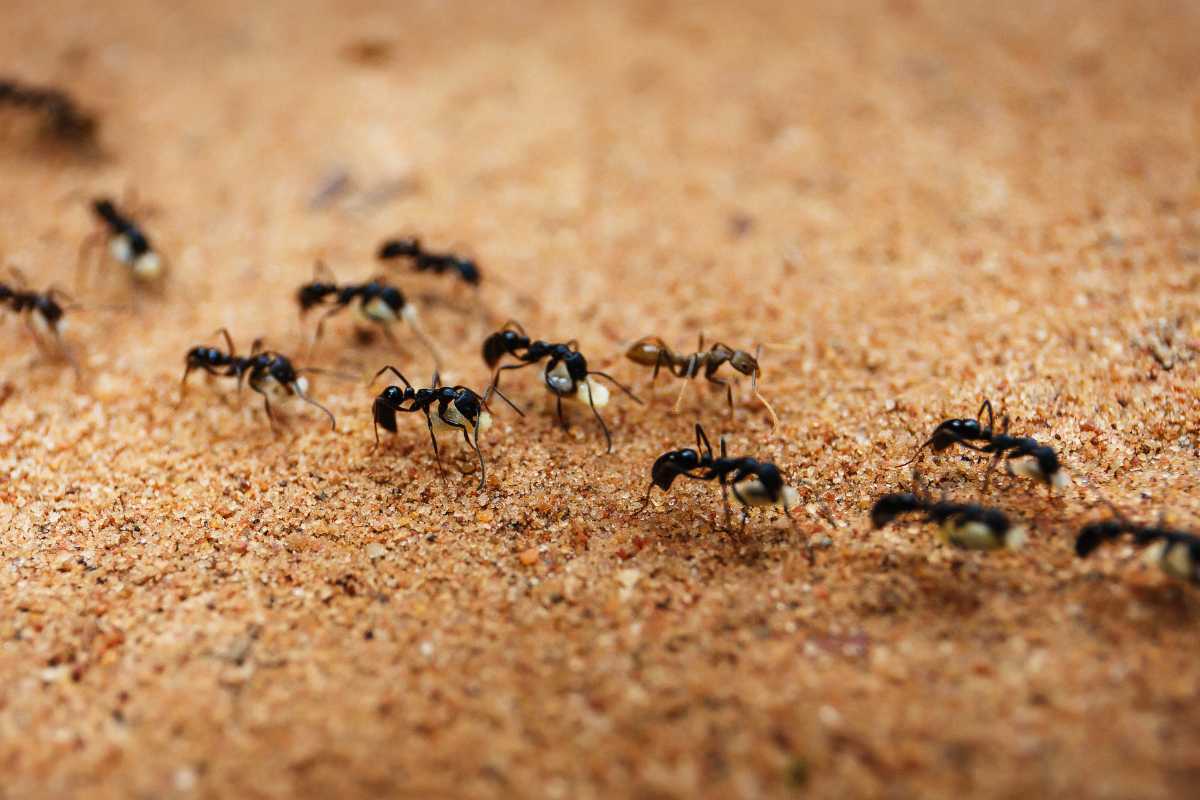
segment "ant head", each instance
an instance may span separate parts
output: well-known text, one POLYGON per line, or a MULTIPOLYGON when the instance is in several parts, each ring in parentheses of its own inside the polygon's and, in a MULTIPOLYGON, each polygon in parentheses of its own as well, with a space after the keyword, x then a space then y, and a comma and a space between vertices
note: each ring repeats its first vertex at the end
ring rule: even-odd
POLYGON ((64 311, 61 305, 49 294, 43 294, 38 296, 36 303, 36 307, 38 312, 46 322, 52 326, 60 320, 64 315, 64 311))
POLYGON ((669 491, 674 479, 680 474, 699 467, 701 463, 701 457, 696 450, 689 448, 666 452, 656 460, 652 467, 652 483, 664 491, 669 491))
POLYGON ((1041 446, 1034 449, 1033 454, 1038 464, 1040 470, 1048 482, 1053 482, 1056 475, 1061 471, 1061 466, 1057 454, 1054 449, 1048 446, 1041 446))
POLYGON ((473 426, 477 426, 481 417, 482 409, 481 399, 473 393, 463 391, 454 401, 453 404, 457 411, 473 426))
POLYGON ((282 355, 276 354, 268 355, 269 363, 269 373, 275 380, 281 384, 289 386, 294 384, 298 381, 299 377, 294 367, 288 358, 282 355))
POLYGON ((481 275, 477 265, 473 260, 465 259, 461 259, 456 262, 457 268, 463 280, 470 285, 479 285, 481 281, 481 275))
POLYGON ((518 332, 507 328, 489 336, 484 342, 482 350, 484 360, 489 367, 494 367, 504 355, 509 354, 529 345, 529 338, 518 332))
POLYGON ((388 307, 397 312, 404 308, 406 304, 406 299, 400 289, 392 286, 384 286, 381 291, 379 297, 388 307))
POLYGON ((335 284, 318 281, 314 281, 301 286, 297 293, 297 299, 302 311, 306 311, 319 304, 330 294, 336 293, 337 289, 335 284))
POLYGON ((919 510, 926 507, 926 503, 914 493, 891 493, 880 497, 873 506, 870 514, 873 527, 877 529, 886 525, 900 514, 919 510))
POLYGON ((405 257, 414 257, 419 255, 422 251, 419 239, 413 238, 387 240, 381 245, 377 254, 378 259, 387 259, 405 257))
POLYGON ((663 349, 658 339, 642 339, 632 345, 625 354, 628 359, 640 365, 647 366, 655 366, 658 362, 663 349))
POLYGON ((111 221, 120 217, 112 200, 107 198, 97 198, 92 205, 94 211, 98 216, 107 221, 111 221))
POLYGON ((574 382, 581 382, 587 379, 588 371, 588 367, 586 359, 583 354, 564 345, 560 345, 561 350, 555 355, 560 355, 570 377, 574 382))
POLYGON ((13 297, 15 292, 11 287, 4 283, 0 283, 0 302, 6 301, 13 297))
POLYGON ((397 432, 397 421, 394 403, 399 402, 399 398, 392 401, 391 396, 403 395, 397 386, 389 386, 375 400, 372 407, 373 421, 379 426, 392 433, 397 432))
POLYGON ((987 438, 980 422, 974 419, 957 418, 944 421, 938 425, 930 439, 929 445, 933 452, 940 452, 963 440, 977 440, 987 438))
POLYGON ((1121 521, 1114 519, 1088 524, 1082 528, 1076 540, 1075 547, 1076 552, 1079 557, 1086 557, 1102 543, 1119 537, 1126 526, 1121 521))
POLYGON ((734 351, 729 360, 730 367, 743 375, 756 375, 760 373, 760 368, 757 359, 747 351, 734 351))

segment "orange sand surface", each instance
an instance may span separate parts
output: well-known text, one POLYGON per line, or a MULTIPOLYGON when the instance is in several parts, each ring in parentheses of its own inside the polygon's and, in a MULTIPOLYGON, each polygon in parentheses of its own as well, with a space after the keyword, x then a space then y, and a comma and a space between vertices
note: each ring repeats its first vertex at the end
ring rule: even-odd
POLYGON ((23 115, 0 111, 0 256, 39 289, 57 283, 75 296, 66 337, 85 374, 44 356, 10 312, 0 335, 0 798, 133 797, 1193 797, 1200 778, 1200 593, 1146 567, 1127 543, 1078 561, 1071 548, 1080 524, 1108 515, 1103 496, 1139 521, 1199 530, 1200 166, 1200 5, 1186 2, 726 3, 8 2, 0 39, 9 76, 64 87, 102 118, 103 159, 78 158, 40 143, 23 115), (389 362, 425 386, 434 365, 402 325, 400 352, 343 314, 309 357, 292 294, 320 257, 347 282, 384 271, 420 305, 423 324, 445 353, 447 380, 484 388, 480 341, 510 316, 539 338, 578 341, 592 365, 634 385, 646 407, 616 395, 604 412, 616 442, 612 455, 583 407, 561 432, 533 369, 504 378, 525 419, 499 405, 483 444, 489 475, 484 492, 463 443, 445 439, 446 481, 440 481, 419 415, 375 449, 366 377, 389 362), (1029 481, 999 474, 984 493, 982 457, 953 453, 921 464, 930 493, 996 505, 1029 526, 1030 544, 1016 554, 949 551, 919 522, 871 531, 866 514, 876 495, 912 485, 902 463, 941 418, 972 415, 983 397, 1061 454, 1074 483, 1054 497, 1029 481), (696 419, 733 452, 776 462, 802 497, 792 525, 776 511, 755 512, 743 538, 721 531, 718 488, 684 480, 637 515, 655 456, 690 443, 696 419), (256 336, 301 362, 354 376, 313 375, 312 393, 338 416, 334 434, 316 409, 299 406, 272 432, 257 395, 197 375, 176 409, 184 352, 225 326, 244 350, 256 336), (626 362, 623 347, 647 333, 689 350, 700 332, 740 348, 768 342, 762 388, 783 421, 775 430, 743 381, 731 421, 721 393, 697 384, 672 414, 677 383, 626 362), (94 196, 134 194, 138 218, 172 263, 162 292, 144 291, 108 261, 79 290, 74 269, 94 196), (479 259, 483 291, 374 262, 378 242, 405 233, 479 259))

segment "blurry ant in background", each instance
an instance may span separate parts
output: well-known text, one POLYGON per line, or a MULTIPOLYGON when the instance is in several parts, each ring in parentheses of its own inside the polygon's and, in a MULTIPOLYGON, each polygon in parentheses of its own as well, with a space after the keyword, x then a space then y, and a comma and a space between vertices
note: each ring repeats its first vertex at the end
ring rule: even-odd
POLYGON ((562 408, 562 401, 566 399, 588 404, 605 435, 608 453, 612 452, 612 439, 608 428, 598 410, 608 404, 609 392, 606 387, 592 380, 592 375, 608 380, 639 404, 641 400, 613 377, 603 372, 589 370, 587 362, 574 340, 563 344, 530 339, 518 323, 510 321, 499 331, 490 335, 484 342, 482 352, 485 363, 495 370, 492 382, 484 398, 499 390, 500 373, 506 370, 520 369, 547 360, 542 372, 542 378, 546 387, 555 396, 557 417, 564 430, 569 428, 562 408), (495 367, 505 355, 509 355, 524 363, 495 367))
POLYGON ((696 423, 696 447, 668 451, 655 460, 651 470, 652 479, 639 513, 649 505, 654 487, 668 493, 676 477, 702 481, 717 480, 721 487, 725 512, 726 527, 729 531, 730 515, 729 492, 742 508, 741 532, 745 527, 750 507, 779 506, 795 527, 789 511, 800 503, 798 493, 784 482, 781 471, 775 464, 746 457, 732 459, 727 456, 725 436, 719 440, 720 456, 715 457, 710 443, 701 425, 696 423))
POLYGON ((991 473, 1002 459, 1008 474, 1034 479, 1046 485, 1049 492, 1054 488, 1063 488, 1070 484, 1070 478, 1062 468, 1056 450, 1030 437, 1016 437, 1008 435, 1009 417, 1005 415, 1001 432, 995 434, 993 410, 990 401, 985 399, 975 419, 958 418, 945 420, 937 426, 928 440, 919 447, 913 457, 898 467, 903 467, 916 461, 928 447, 936 455, 956 444, 975 451, 993 455, 985 472, 984 491, 989 487, 991 473), (986 411, 988 418, 987 426, 982 424, 982 414, 986 411), (981 446, 970 443, 976 441, 987 442, 981 446))
POLYGON ((966 504, 944 500, 934 501, 912 492, 885 494, 877 500, 871 509, 871 521, 875 529, 883 528, 901 514, 919 513, 927 520, 939 525, 938 538, 948 545, 971 550, 1019 549, 1025 541, 1025 528, 1013 524, 1002 511, 972 503, 966 504))
POLYGON ((308 396, 308 381, 300 373, 322 371, 314 368, 296 369, 287 357, 277 352, 262 350, 262 338, 253 341, 249 357, 238 356, 228 331, 223 328, 217 332, 224 337, 228 352, 209 346, 197 346, 190 349, 185 356, 185 371, 181 380, 180 403, 183 401, 189 375, 194 370, 203 370, 211 375, 236 378, 239 393, 244 382, 249 383, 251 389, 264 397, 264 404, 271 426, 275 428, 275 419, 270 400, 275 399, 277 403, 284 403, 296 397, 324 412, 331 420, 331 429, 336 430, 336 422, 332 413, 325 407, 308 396))
POLYGON ((1150 545, 1143 556, 1147 562, 1157 565, 1165 574, 1200 585, 1200 537, 1184 532, 1172 530, 1162 526, 1144 526, 1133 523, 1118 513, 1113 519, 1088 524, 1081 529, 1075 544, 1076 554, 1083 559, 1103 544, 1127 534, 1131 535, 1136 546, 1150 545))
POLYGON ((72 301, 67 294, 56 288, 41 292, 27 290, 23 274, 13 266, 10 270, 16 284, 12 285, 0 282, 0 306, 7 305, 12 312, 23 317, 32 337, 40 350, 47 353, 44 338, 47 334, 54 338, 58 351, 71 365, 78 379, 81 375, 80 367, 61 335, 66 328, 65 309, 59 299, 72 301))
POLYGON ((134 279, 140 283, 150 284, 162 277, 165 271, 165 260, 153 247, 148 237, 137 223, 121 211, 111 199, 99 198, 92 202, 92 208, 100 227, 85 239, 80 249, 77 284, 83 286, 89 253, 107 238, 109 255, 116 261, 126 266, 134 279))
POLYGON ((35 111, 44 115, 44 135, 67 145, 88 147, 95 146, 98 123, 93 115, 81 109, 69 95, 58 89, 25 85, 11 79, 0 79, 0 104, 35 111))
POLYGON ((406 258, 412 261, 415 271, 439 274, 450 272, 469 285, 477 287, 481 282, 481 276, 478 266, 473 260, 461 258, 451 253, 438 253, 425 250, 417 238, 387 240, 380 247, 377 254, 378 260, 388 260, 406 258))
POLYGON ((758 391, 757 384, 761 371, 758 361, 761 351, 761 345, 753 355, 746 351, 736 350, 721 343, 716 343, 709 349, 705 350, 703 334, 700 334, 697 352, 690 354, 676 353, 670 349, 659 336, 647 336, 637 341, 626 351, 626 358, 640 365, 653 367, 652 381, 656 379, 664 365, 671 374, 684 380, 674 407, 678 411, 690 380, 695 379, 703 368, 705 379, 711 383, 725 388, 731 417, 734 413, 733 388, 730 380, 716 377, 716 373, 725 362, 738 373, 751 376, 752 392, 767 410, 774 426, 778 425, 778 417, 769 403, 758 391))
POLYGON ((415 307, 410 304, 401 290, 377 278, 362 284, 339 284, 323 261, 317 261, 314 270, 314 280, 300 287, 296 295, 302 316, 315 307, 324 306, 329 308, 319 319, 313 341, 314 346, 321 337, 325 321, 346 308, 357 299, 359 312, 363 318, 378 325, 390 343, 399 349, 399 343, 389 325, 399 320, 406 321, 419 340, 430 352, 438 369, 441 365, 441 358, 437 349, 418 324, 415 307))
MULTIPOLYGON (((404 388, 391 384, 379 394, 373 402, 372 410, 377 446, 379 442, 378 430, 380 426, 392 433, 397 433, 397 412, 410 413, 420 412, 425 415, 439 472, 444 479, 437 434, 450 431, 461 431, 465 442, 478 456, 481 471, 479 490, 484 490, 486 475, 485 461, 479 448, 479 433, 491 427, 492 418, 485 399, 465 386, 442 386, 438 373, 434 374, 432 388, 416 389, 395 367, 388 365, 378 371, 372 382, 389 370, 404 383, 404 388), (436 404, 436 414, 431 414, 431 408, 436 404)), ((520 410, 498 391, 500 397, 520 414, 520 410)))

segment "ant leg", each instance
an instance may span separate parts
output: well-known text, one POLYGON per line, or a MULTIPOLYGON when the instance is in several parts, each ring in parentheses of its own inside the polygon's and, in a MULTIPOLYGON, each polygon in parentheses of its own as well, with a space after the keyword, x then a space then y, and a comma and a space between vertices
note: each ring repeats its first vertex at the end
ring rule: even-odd
POLYGON ((440 457, 440 453, 436 435, 433 428, 431 416, 427 408, 424 411, 427 421, 427 425, 430 435, 440 478, 445 483, 445 476, 444 471, 440 457))
POLYGON ((494 374, 492 382, 484 397, 485 402, 489 399, 493 391, 499 392, 499 386, 500 373, 507 370, 514 370, 534 365, 539 362, 533 361, 516 364, 511 364, 499 367, 494 374))
POLYGON ((729 493, 729 488, 722 479, 721 485, 723 505, 724 509, 725 525, 726 532, 730 532, 732 530, 731 525, 731 508, 728 495, 729 493))
POLYGON ((105 235, 104 229, 97 228, 83 240, 77 259, 75 281, 75 288, 77 292, 86 292, 88 288, 86 282, 92 273, 98 270, 99 264, 99 258, 91 270, 87 268, 88 258, 98 245, 102 245, 105 235))
POLYGON ((994 418, 992 404, 990 403, 990 399, 985 398, 978 411, 977 410, 976 420, 981 422, 981 417, 984 411, 986 410, 988 417, 988 429, 992 429, 994 426, 994 418))
POLYGON ((556 400, 556 412, 557 418, 563 430, 565 431, 569 430, 569 425, 564 415, 561 396, 556 394, 555 396, 556 400))
MULTIPOLYGON (((760 370, 755 369, 752 378, 751 386, 754 397, 760 401, 767 410, 772 420, 772 427, 778 427, 779 423, 778 416, 771 405, 759 391, 757 384, 760 370)), ((762 349, 760 344, 756 350, 755 358, 757 362, 762 349)))
POLYGON ((469 447, 475 451, 479 460, 481 472, 480 482, 478 487, 480 491, 484 490, 486 477, 486 468, 482 454, 478 446, 477 437, 478 439, 478 428, 476 428, 476 441, 473 443, 465 427, 462 427, 463 436, 469 447))
MULTIPOLYGON (((268 396, 263 392, 258 392, 263 395, 265 408, 267 413, 272 430, 277 432, 276 423, 268 396)), ((260 391, 256 389, 255 391, 260 391)))
POLYGON ((79 365, 73 354, 68 347, 60 332, 56 326, 52 326, 51 330, 56 342, 59 351, 67 360, 70 364, 75 374, 77 383, 82 379, 82 373, 79 365))
POLYGON ((634 513, 639 514, 643 513, 650 503, 653 490, 656 484, 652 481, 648 488, 642 504, 634 513))
POLYGON ((612 453, 612 441, 610 432, 594 403, 594 399, 589 387, 588 395, 589 405, 597 421, 600 425, 605 436, 607 445, 606 453, 612 453))
POLYGON ((1003 454, 998 452, 989 462, 987 469, 985 471, 985 475, 983 489, 985 493, 988 491, 990 483, 990 476, 1002 458, 1003 454))
POLYGON ((309 346, 309 351, 306 359, 310 358, 323 334, 325 322, 332 316, 347 308, 345 304, 338 304, 326 311, 319 319, 312 339, 309 346))
POLYGON ((686 390, 690 384, 690 379, 685 378, 682 383, 681 388, 678 394, 677 399, 673 407, 673 412, 678 413, 684 397, 686 390))
POLYGON ((185 371, 181 379, 179 400, 176 405, 176 409, 181 407, 185 398, 187 386, 187 380, 193 368, 190 365, 185 368, 185 371))
POLYGON ((321 404, 309 397, 299 389, 298 385, 294 384, 292 386, 293 391, 306 403, 316 407, 322 411, 330 418, 331 424, 331 430, 336 431, 336 420, 331 411, 321 404))
MULTIPOLYGON (((420 341, 430 353, 435 363, 435 369, 439 372, 442 370, 443 362, 439 351, 432 341, 425 333, 422 328, 416 321, 415 315, 408 315, 404 317, 409 326, 420 341)), ((398 347, 398 342, 388 326, 384 323, 385 334, 389 340, 393 345, 398 347)))

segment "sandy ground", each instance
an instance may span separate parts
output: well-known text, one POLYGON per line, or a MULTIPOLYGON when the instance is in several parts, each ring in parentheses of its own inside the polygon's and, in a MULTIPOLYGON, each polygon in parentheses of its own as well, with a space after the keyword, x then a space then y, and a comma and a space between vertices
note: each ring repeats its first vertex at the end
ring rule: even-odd
MULTIPOLYGON (((1197 287, 1200 282, 1200 8, 1193 3, 877 3, 503 4, 6 2, 0 42, 11 75, 64 85, 102 114, 105 161, 79 161, 34 145, 29 127, 5 113, 0 148, 0 249, 37 286, 71 286, 92 196, 135 192, 141 218, 173 267, 164 293, 144 293, 108 262, 70 313, 69 338, 87 377, 42 357, 13 315, 0 330, 0 797, 942 797, 1187 797, 1200 781, 1200 594, 1147 569, 1124 544, 1079 563, 1070 550, 1079 525, 1105 515, 1101 493, 1139 520, 1200 529, 1197 287), (483 388, 480 341, 502 319, 515 316, 537 337, 578 340, 593 364, 636 384, 648 407, 616 398, 605 412, 617 444, 611 456, 581 408, 564 435, 531 372, 505 379, 527 418, 497 408, 483 493, 463 446, 447 441, 447 482, 439 481, 422 420, 411 417, 375 451, 365 382, 314 376, 313 393, 339 417, 336 434, 308 407, 272 433, 257 397, 197 378, 176 410, 184 351, 226 325, 243 349, 258 335, 302 361, 304 333, 291 296, 320 256, 345 280, 370 277, 379 240, 405 232, 479 258, 490 317, 454 282, 390 272, 422 306, 423 322, 447 354, 449 379, 483 388), (909 486, 910 473, 895 468, 940 418, 970 415, 986 396, 1011 416, 1013 429, 1056 445, 1075 481, 1057 500, 1027 481, 1000 476, 984 496, 980 460, 951 455, 923 464, 929 491, 998 505, 1031 527, 1023 553, 967 554, 945 550, 921 524, 871 531, 865 515, 877 493, 909 486), (636 515, 655 455, 690 443, 697 418, 739 453, 777 461, 803 498, 793 528, 776 512, 757 514, 741 541, 712 527, 721 509, 715 487, 689 482, 636 515), (700 331, 740 347, 768 341, 763 388, 784 422, 774 430, 743 384, 732 422, 719 394, 698 386, 673 415, 674 380, 646 387, 648 375, 620 357, 624 343, 650 332, 689 349, 700 331)), ((419 347, 360 336, 346 314, 306 363, 364 376, 389 362, 425 383, 433 366, 419 347)))

